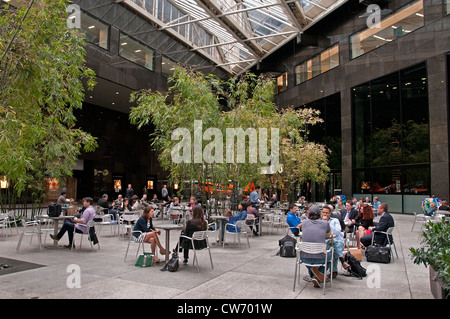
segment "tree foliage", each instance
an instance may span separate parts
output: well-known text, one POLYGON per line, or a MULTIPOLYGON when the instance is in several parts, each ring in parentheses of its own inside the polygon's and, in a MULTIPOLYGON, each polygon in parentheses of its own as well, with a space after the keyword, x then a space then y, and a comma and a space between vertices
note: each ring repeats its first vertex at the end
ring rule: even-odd
POLYGON ((76 30, 67 29, 66 20, 66 13, 65 9, 69 2, 64 0, 43 0, 36 4, 27 12, 27 6, 16 8, 6 6, 0 9, 0 79, 0 176, 5 175, 19 194, 28 187, 42 191, 45 177, 63 177, 71 175, 71 168, 82 151, 93 151, 96 147, 96 139, 76 126, 76 119, 72 111, 81 108, 84 97, 84 87, 82 79, 86 81, 88 88, 92 88, 95 84, 93 71, 85 66, 85 43, 84 36, 76 30))
POLYGON ((130 122, 140 128, 151 123, 156 127, 152 139, 154 148, 160 152, 159 159, 163 168, 169 172, 171 181, 196 180, 202 183, 208 181, 226 186, 236 181, 243 189, 250 182, 266 185, 273 185, 269 177, 275 177, 280 183, 305 180, 324 181, 328 172, 326 150, 324 146, 306 141, 307 127, 321 121, 317 112, 309 109, 297 110, 292 109, 279 110, 274 102, 274 83, 272 79, 248 73, 237 79, 233 78, 227 81, 223 81, 211 75, 207 76, 194 71, 178 67, 169 82, 173 84, 167 92, 154 92, 150 89, 132 93, 131 100, 139 105, 130 111, 130 122), (278 171, 270 175, 262 174, 261 168, 272 164, 263 161, 260 153, 261 143, 261 129, 267 129, 267 137, 265 143, 267 156, 276 154, 274 147, 278 148, 281 166, 278 171), (173 160, 172 151, 181 143, 179 136, 174 139, 172 133, 182 127, 189 136, 188 146, 189 160, 179 164, 173 160), (248 136, 242 140, 237 139, 227 149, 227 141, 230 137, 230 129, 240 129, 244 132, 251 133, 253 128, 257 133, 257 154, 252 153, 255 149, 251 148, 253 139, 248 136), (271 129, 277 129, 279 133, 279 144, 272 147, 272 136, 271 129), (196 136, 194 121, 202 121, 202 131, 196 136), (245 160, 241 160, 235 155, 241 152, 245 152, 245 160), (195 156, 199 156, 202 151, 201 161, 195 161, 195 156), (207 154, 211 154, 215 161, 208 160, 207 154), (229 158, 229 153, 235 156, 229 158))

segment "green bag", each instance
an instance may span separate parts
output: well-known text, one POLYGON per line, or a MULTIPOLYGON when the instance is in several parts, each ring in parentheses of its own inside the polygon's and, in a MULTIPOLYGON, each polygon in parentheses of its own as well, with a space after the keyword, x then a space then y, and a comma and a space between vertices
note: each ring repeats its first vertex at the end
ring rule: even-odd
POLYGON ((148 267, 152 266, 153 262, 154 254, 152 253, 148 253, 144 252, 143 254, 139 256, 135 264, 135 266, 140 267, 148 267))

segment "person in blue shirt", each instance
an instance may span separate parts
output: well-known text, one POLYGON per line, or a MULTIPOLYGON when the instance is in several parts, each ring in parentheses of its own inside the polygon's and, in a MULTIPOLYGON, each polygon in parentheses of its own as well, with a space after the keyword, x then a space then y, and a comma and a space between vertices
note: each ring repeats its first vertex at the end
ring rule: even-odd
MULTIPOLYGON (((247 211, 248 203, 244 201, 243 201, 239 203, 238 208, 239 212, 234 216, 229 217, 226 219, 221 222, 223 222, 222 227, 222 238, 224 238, 224 234, 225 230, 227 224, 234 224, 238 221, 241 220, 245 220, 247 215, 247 211)), ((236 230, 234 226, 230 226, 229 228, 228 226, 228 231, 233 232, 237 231, 236 230)))
POLYGON ((291 231, 295 236, 299 236, 299 234, 302 222, 300 218, 297 215, 297 211, 298 209, 295 203, 290 203, 289 206, 289 211, 287 215, 286 221, 288 224, 291 231))
POLYGON ((258 196, 259 196, 258 192, 260 188, 261 187, 257 186, 256 187, 254 191, 250 193, 250 199, 249 197, 252 206, 255 207, 257 207, 259 204, 258 196))

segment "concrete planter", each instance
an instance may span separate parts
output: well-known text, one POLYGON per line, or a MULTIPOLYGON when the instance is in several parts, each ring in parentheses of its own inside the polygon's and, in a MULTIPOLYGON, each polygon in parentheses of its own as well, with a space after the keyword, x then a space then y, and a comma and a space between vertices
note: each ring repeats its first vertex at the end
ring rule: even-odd
POLYGON ((432 294, 433 295, 435 299, 449 299, 450 295, 448 298, 447 296, 449 292, 449 291, 443 288, 441 282, 440 278, 438 278, 436 270, 432 267, 430 265, 429 269, 430 287, 432 294))

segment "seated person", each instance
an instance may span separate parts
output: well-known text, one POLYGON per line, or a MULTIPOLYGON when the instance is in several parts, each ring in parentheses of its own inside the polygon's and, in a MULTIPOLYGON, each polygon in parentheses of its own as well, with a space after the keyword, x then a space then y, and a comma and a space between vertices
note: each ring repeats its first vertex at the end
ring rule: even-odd
MULTIPOLYGON (((150 243, 151 249, 153 254, 155 254, 156 246, 158 246, 161 254, 163 255, 167 252, 162 246, 160 242, 158 237, 161 233, 161 231, 155 228, 152 223, 152 220, 154 216, 154 209, 149 206, 144 208, 142 215, 136 222, 133 231, 133 235, 136 242, 141 242, 150 243), (142 232, 140 233, 136 231, 142 232)), ((157 263, 161 260, 154 258, 155 263, 157 263)))
POLYGON ((109 205, 108 202, 108 195, 103 193, 102 198, 99 199, 97 205, 103 208, 104 208, 104 213, 113 215, 113 220, 117 220, 117 216, 118 212, 115 208, 114 210, 114 205, 109 205))
POLYGON ((354 221, 356 227, 358 227, 356 231, 357 248, 361 248, 360 240, 363 236, 372 234, 370 233, 369 227, 373 226, 373 221, 375 217, 375 215, 370 205, 366 204, 364 204, 354 221))
POLYGON ((181 206, 179 203, 179 198, 177 197, 173 197, 173 201, 171 203, 169 207, 169 217, 175 222, 173 223, 177 222, 182 219, 182 213, 181 209, 180 211, 176 210, 176 209, 172 211, 173 207, 177 207, 181 208, 181 206))
POLYGON ((137 195, 133 195, 131 199, 132 201, 131 208, 132 208, 131 210, 135 211, 143 209, 143 205, 141 204, 137 195))
POLYGON ((298 217, 297 212, 298 209, 295 203, 290 203, 289 206, 289 211, 287 215, 286 221, 288 224, 290 229, 294 236, 299 236, 302 220, 298 217))
MULTIPOLYGON (((204 217, 204 213, 202 207, 199 205, 195 205, 192 207, 193 215, 192 219, 188 220, 186 224, 186 228, 183 230, 182 235, 189 237, 193 236, 194 232, 199 231, 203 231, 207 229, 207 223, 204 217)), ((187 264, 189 256, 189 249, 193 249, 191 240, 181 237, 180 240, 180 246, 183 251, 184 261, 183 259, 183 264, 187 264)), ((206 247, 206 240, 202 241, 194 241, 195 249, 202 249, 206 247)), ((178 244, 177 246, 176 251, 178 247, 178 244)))
POLYGON ((247 215, 251 214, 255 216, 255 227, 256 229, 254 230, 252 225, 249 226, 255 236, 259 236, 259 219, 261 215, 260 216, 259 210, 254 207, 249 205, 247 208, 247 215))
MULTIPOLYGON (((222 238, 224 238, 225 229, 227 224, 236 224, 237 221, 241 220, 245 220, 247 213, 248 202, 246 201, 241 201, 238 206, 238 211, 239 211, 235 216, 229 217, 226 219, 222 221, 222 238)), ((227 228, 229 232, 236 232, 235 226, 231 226, 227 228)), ((236 230, 239 231, 239 230, 240 229, 236 230)))
POLYGON ((277 195, 275 194, 273 194, 272 198, 269 202, 269 208, 273 208, 274 206, 277 202, 277 195))
POLYGON ((144 207, 149 206, 149 203, 147 199, 147 194, 143 194, 143 195, 140 201, 141 207, 144 207))
POLYGON ((450 209, 448 202, 445 200, 443 200, 441 205, 438 209, 438 210, 449 211, 450 209))
POLYGON ((67 248, 76 247, 73 243, 73 236, 74 232, 79 233, 87 234, 89 231, 87 224, 90 220, 93 220, 96 215, 95 210, 92 205, 93 203, 93 199, 89 197, 83 198, 83 206, 85 209, 82 214, 81 218, 74 218, 70 221, 67 219, 61 229, 56 236, 50 233, 50 237, 54 240, 59 241, 63 236, 68 231, 69 245, 64 246, 67 248))
POLYGON ((351 266, 345 262, 344 258, 344 254, 343 254, 345 246, 344 238, 342 233, 340 223, 338 219, 332 217, 331 207, 325 204, 322 209, 322 219, 328 222, 331 230, 334 236, 333 241, 334 252, 333 267, 333 279, 337 277, 338 271, 338 259, 342 264, 343 268, 346 269, 351 266))
POLYGON ((345 206, 347 207, 341 211, 341 216, 340 221, 341 225, 341 229, 345 229, 345 232, 349 232, 351 233, 353 232, 354 224, 353 222, 357 216, 358 213, 356 209, 353 207, 352 202, 347 201, 345 206))
POLYGON ((130 203, 129 205, 129 200, 128 198, 124 198, 121 206, 119 206, 118 210, 119 212, 130 211, 132 210, 131 207, 130 203))
POLYGON ((155 203, 160 203, 160 202, 157 197, 157 194, 154 194, 152 199, 151 202, 157 204, 155 203))
MULTIPOLYGON (((374 243, 382 246, 386 246, 387 242, 386 234, 376 233, 372 233, 375 231, 379 231, 386 232, 390 227, 394 227, 394 220, 392 216, 388 212, 388 205, 385 203, 381 203, 378 207, 378 213, 381 217, 376 227, 369 227, 368 229, 371 233, 370 235, 366 235, 360 238, 361 247, 363 248, 368 247, 371 243, 374 237, 374 243)), ((391 244, 392 242, 392 238, 390 238, 391 244)))
MULTIPOLYGON (((309 208, 308 219, 302 221, 302 241, 312 243, 325 243, 326 238, 333 238, 333 234, 328 222, 322 219, 320 209, 317 205, 313 205, 309 208)), ((320 288, 325 279, 325 275, 326 269, 322 266, 307 266, 315 288, 320 288)), ((303 262, 310 264, 323 264, 325 261, 325 254, 309 254, 302 251, 300 253, 300 257, 303 262)), ((326 258, 328 258, 327 269, 331 266, 331 251, 326 258)))

